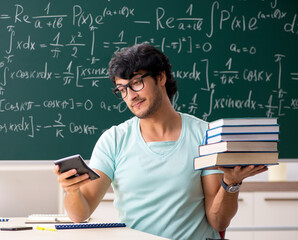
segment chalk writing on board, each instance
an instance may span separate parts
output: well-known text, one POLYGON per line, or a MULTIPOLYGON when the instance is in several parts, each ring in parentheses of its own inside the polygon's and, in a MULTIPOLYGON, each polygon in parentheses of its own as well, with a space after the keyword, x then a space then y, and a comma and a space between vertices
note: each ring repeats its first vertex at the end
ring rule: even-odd
MULTIPOLYGON (((82 135, 89 145, 94 145, 95 141, 104 130, 115 124, 119 124, 131 116, 124 101, 118 101, 110 91, 113 86, 108 77, 108 62, 114 52, 131 45, 146 42, 153 45, 168 55, 172 64, 172 72, 178 83, 178 91, 171 103, 177 111, 186 112, 208 121, 224 117, 261 116, 279 118, 282 129, 290 119, 297 118, 298 104, 298 73, 297 62, 298 14, 289 1, 256 1, 255 5, 247 1, 220 2, 222 1, 179 2, 177 7, 169 1, 146 3, 134 0, 123 3, 111 1, 92 1, 87 5, 79 1, 66 2, 62 4, 48 1, 11 1, 0 5, 0 141, 8 145, 12 143, 21 136, 32 141, 27 158, 38 158, 38 156, 31 157, 29 152, 38 144, 46 139, 54 146, 57 139, 65 141, 82 135)), ((79 143, 76 147, 82 151, 79 143)))

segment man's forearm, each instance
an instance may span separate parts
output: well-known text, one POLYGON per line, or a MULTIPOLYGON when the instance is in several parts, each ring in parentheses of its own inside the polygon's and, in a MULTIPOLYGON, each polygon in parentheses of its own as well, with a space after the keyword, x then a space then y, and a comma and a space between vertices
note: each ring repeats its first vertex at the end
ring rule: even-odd
POLYGON ((209 222, 216 230, 221 231, 225 230, 229 225, 231 220, 235 215, 237 213, 238 205, 238 192, 236 193, 229 193, 225 191, 221 186, 217 194, 214 199, 212 205, 209 210, 208 216, 208 220, 209 222))
POLYGON ((90 216, 90 208, 88 203, 86 199, 79 189, 75 191, 71 192, 66 192, 65 198, 64 201, 64 205, 69 217, 70 217, 72 221, 77 222, 81 222, 83 221, 90 216))

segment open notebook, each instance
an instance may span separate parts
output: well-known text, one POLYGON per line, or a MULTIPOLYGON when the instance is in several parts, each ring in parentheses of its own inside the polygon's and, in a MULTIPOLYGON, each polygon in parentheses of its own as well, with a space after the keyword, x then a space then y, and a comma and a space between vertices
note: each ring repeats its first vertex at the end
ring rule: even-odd
MULTIPOLYGON (((25 222, 26 223, 72 223, 71 219, 66 215, 64 214, 33 214, 29 215, 25 222)), ((82 222, 87 222, 91 219, 89 218, 82 222)))

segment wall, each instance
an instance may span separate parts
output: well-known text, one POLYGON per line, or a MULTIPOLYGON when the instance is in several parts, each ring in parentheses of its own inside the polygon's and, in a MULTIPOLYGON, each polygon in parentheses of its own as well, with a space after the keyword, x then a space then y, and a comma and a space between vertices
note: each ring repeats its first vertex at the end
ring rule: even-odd
MULTIPOLYGON (((32 162, 28 161, 16 162, 11 162, 1 161, 0 166, 0 217, 10 217, 27 216, 28 214, 55 213, 63 213, 63 204, 61 191, 58 185, 56 176, 53 172, 53 163, 49 161, 32 162)), ((287 181, 298 181, 298 163, 287 163, 287 181)), ((249 178, 245 181, 268 181, 268 172, 249 178)), ((108 214, 105 210, 105 202, 96 211, 96 215, 108 214)), ((112 197, 109 195, 104 198, 108 201, 112 197)), ((114 211, 110 217, 115 218, 116 214, 114 211)))
POLYGON ((0 217, 8 217, 27 216, 28 214, 41 213, 57 213, 59 207, 58 202, 58 197, 59 195, 57 179, 52 170, 53 166, 52 162, 0 162, 0 217))

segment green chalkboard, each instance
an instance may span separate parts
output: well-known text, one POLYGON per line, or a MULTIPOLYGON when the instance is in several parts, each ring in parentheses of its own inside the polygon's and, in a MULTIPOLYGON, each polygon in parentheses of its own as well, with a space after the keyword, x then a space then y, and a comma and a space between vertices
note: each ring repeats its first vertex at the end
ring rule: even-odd
POLYGON ((175 0, 149 1, 131 0, 127 1, 105 0, 98 1, 94 0, 51 1, 37 0, 13 0, 0 2, 0 160, 51 160, 77 153, 88 159, 97 140, 103 131, 114 125, 121 123, 132 116, 125 104, 114 97, 111 91, 112 85, 107 74, 108 63, 113 53, 124 47, 143 42, 148 42, 164 52, 170 58, 179 89, 172 103, 176 110, 189 113, 208 121, 226 117, 277 117, 281 129, 279 147, 281 158, 298 158, 297 138, 298 102, 298 16, 297 2, 292 0, 250 1, 181 1, 175 0))

